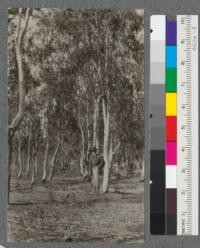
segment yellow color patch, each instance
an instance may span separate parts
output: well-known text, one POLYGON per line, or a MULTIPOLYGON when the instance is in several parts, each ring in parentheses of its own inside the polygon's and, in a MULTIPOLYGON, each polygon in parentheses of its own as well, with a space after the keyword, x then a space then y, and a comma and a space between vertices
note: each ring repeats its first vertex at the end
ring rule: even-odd
POLYGON ((176 93, 166 93, 166 116, 176 116, 177 114, 177 98, 176 93))

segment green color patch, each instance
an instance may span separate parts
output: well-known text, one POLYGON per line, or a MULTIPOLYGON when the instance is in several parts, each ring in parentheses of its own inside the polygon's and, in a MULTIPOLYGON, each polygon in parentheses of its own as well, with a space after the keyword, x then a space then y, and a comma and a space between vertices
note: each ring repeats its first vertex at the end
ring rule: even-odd
POLYGON ((177 68, 166 68, 166 83, 165 88, 166 86, 166 92, 177 92, 177 68))

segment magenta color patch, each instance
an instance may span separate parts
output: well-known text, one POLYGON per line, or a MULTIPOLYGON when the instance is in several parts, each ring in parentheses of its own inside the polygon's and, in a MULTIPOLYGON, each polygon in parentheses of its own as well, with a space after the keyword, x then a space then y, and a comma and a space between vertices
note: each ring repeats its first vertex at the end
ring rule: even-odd
POLYGON ((165 159, 166 165, 170 165, 175 166, 177 165, 177 143, 175 142, 166 142, 166 150, 165 159))

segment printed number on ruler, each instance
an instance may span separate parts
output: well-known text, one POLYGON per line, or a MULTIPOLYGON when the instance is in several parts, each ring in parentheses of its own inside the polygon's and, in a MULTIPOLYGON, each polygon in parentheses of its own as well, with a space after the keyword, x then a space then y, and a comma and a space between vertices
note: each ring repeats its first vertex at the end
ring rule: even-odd
POLYGON ((199 162, 198 157, 198 16, 187 16, 179 15, 177 18, 177 63, 178 68, 177 83, 178 89, 177 94, 177 105, 178 109, 177 126, 178 155, 177 172, 177 235, 198 235, 198 224, 199 220, 198 215, 198 171, 199 162))

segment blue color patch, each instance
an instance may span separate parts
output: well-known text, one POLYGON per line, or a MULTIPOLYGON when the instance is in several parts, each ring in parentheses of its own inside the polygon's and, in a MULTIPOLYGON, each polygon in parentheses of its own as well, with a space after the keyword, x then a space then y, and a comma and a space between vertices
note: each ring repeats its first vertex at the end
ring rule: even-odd
POLYGON ((177 47, 175 46, 166 46, 166 67, 177 67, 177 47))

